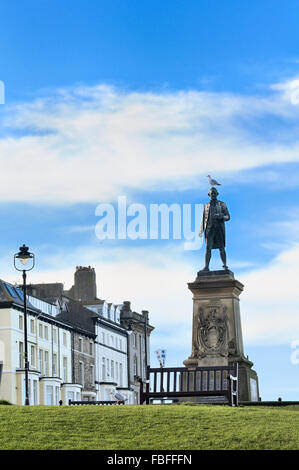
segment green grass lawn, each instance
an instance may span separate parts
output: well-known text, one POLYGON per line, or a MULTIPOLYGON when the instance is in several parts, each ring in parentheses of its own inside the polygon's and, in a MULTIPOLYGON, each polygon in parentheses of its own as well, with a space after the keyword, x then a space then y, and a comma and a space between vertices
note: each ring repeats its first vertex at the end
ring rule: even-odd
POLYGON ((22 407, 16 406, 0 406, 0 450, 43 449, 55 449, 66 450, 70 449, 109 450, 137 449, 156 450, 237 449, 299 449, 299 406, 279 407, 245 407, 233 408, 226 406, 201 405, 197 406, 175 405, 129 406, 63 406, 59 407, 39 406, 22 407))

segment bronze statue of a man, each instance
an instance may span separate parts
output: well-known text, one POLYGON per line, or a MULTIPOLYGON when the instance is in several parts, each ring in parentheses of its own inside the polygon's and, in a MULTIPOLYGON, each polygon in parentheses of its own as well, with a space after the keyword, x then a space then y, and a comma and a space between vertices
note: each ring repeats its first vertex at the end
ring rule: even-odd
POLYGON ((218 192, 216 188, 212 187, 208 194, 210 197, 210 201, 204 205, 203 214, 199 234, 199 236, 203 236, 203 232, 205 235, 206 246, 205 263, 204 271, 209 271, 209 265, 211 257, 211 249, 219 249, 224 269, 228 269, 226 263, 225 240, 225 227, 224 222, 230 220, 230 216, 226 205, 224 202, 217 200, 218 192))

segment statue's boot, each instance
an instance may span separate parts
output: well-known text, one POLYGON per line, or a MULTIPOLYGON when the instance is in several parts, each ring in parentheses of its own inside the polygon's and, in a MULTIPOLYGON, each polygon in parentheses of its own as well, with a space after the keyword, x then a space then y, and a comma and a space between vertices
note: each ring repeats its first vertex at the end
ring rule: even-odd
POLYGON ((205 267, 201 270, 204 271, 209 271, 209 265, 211 257, 211 250, 207 250, 206 252, 205 259, 205 267))
POLYGON ((220 256, 223 263, 223 268, 226 270, 228 270, 228 266, 226 264, 226 254, 225 250, 220 250, 220 256))

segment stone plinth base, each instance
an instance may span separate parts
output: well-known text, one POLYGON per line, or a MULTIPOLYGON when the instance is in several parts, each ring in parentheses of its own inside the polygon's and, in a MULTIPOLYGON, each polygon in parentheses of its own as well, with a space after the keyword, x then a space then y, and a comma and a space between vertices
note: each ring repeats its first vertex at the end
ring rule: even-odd
POLYGON ((193 294, 193 316, 192 339, 192 351, 190 357, 184 361, 184 365, 189 368, 204 366, 215 366, 228 365, 238 361, 239 367, 239 400, 246 401, 259 401, 259 395, 258 380, 256 372, 252 369, 253 363, 244 356, 239 297, 244 287, 239 281, 234 278, 234 274, 229 269, 219 271, 199 271, 194 282, 187 285, 193 294))

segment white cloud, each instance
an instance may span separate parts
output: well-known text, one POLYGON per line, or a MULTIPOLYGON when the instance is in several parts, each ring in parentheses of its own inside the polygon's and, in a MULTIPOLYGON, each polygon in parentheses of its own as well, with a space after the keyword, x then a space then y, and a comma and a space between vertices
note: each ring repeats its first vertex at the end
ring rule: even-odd
POLYGON ((283 93, 283 97, 285 101, 290 103, 293 105, 298 106, 299 104, 299 80, 297 77, 290 80, 287 80, 282 83, 276 84, 271 87, 275 90, 281 91, 283 93))
MULTIPOLYGON (((131 300, 133 310, 138 311, 145 309, 150 311, 150 320, 156 328, 155 334, 157 338, 153 344, 168 343, 170 347, 186 345, 188 351, 191 346, 192 316, 192 295, 186 284, 195 280, 197 268, 181 256, 182 247, 167 245, 162 249, 157 250, 155 246, 130 248, 110 247, 106 245, 101 249, 85 246, 79 247, 74 251, 61 250, 47 259, 47 269, 41 267, 29 273, 28 282, 63 282, 67 290, 73 283, 74 270, 76 265, 92 264, 96 269, 98 290, 98 296, 114 303, 121 303, 125 300, 131 300)), ((266 345, 289 344, 293 341, 299 339, 299 244, 284 250, 270 263, 263 268, 250 270, 234 276, 245 286, 240 298, 240 302, 244 341, 246 345, 266 345)), ((13 283, 17 278, 12 268, 4 277, 13 283)), ((7 260, 2 260, 2 265, 7 265, 7 260)), ((21 283, 21 277, 17 280, 21 283)))
POLYGON ((247 342, 261 344, 290 344, 292 340, 299 339, 299 272, 298 268, 299 262, 299 245, 295 245, 279 254, 270 264, 262 269, 252 271, 243 277, 242 281, 245 285, 245 291, 241 298, 241 307, 244 332, 247 342))
POLYGON ((162 187, 167 188, 198 187, 208 173, 224 174, 273 163, 298 161, 299 143, 293 136, 287 144, 280 144, 276 141, 266 142, 256 140, 254 135, 247 130, 244 122, 254 123, 256 119, 269 115, 298 120, 299 108, 291 103, 285 93, 286 84, 282 84, 266 96, 244 96, 225 93, 187 92, 160 93, 124 92, 107 86, 83 87, 60 91, 56 95, 8 108, 3 124, 9 134, 0 138, 0 160, 2 171, 0 195, 2 201, 53 202, 57 203, 111 200, 124 193, 125 188, 136 189, 162 187), (22 136, 12 133, 15 128, 22 136))
MULTIPOLYGON (((196 270, 191 266, 180 260, 181 247, 175 246, 168 246, 161 250, 153 246, 149 247, 120 248, 107 246, 96 248, 88 246, 82 246, 68 253, 65 249, 58 250, 47 257, 47 268, 39 267, 28 274, 28 282, 32 283, 47 282, 64 282, 65 289, 69 289, 73 283, 76 265, 92 264, 96 271, 98 291, 97 293, 99 297, 118 304, 126 300, 132 301, 132 308, 137 311, 144 309, 150 311, 153 324, 167 325, 170 319, 173 324, 180 324, 183 318, 184 323, 191 324, 192 316, 192 295, 187 288, 187 282, 193 281, 196 276, 196 270), (70 266, 66 270, 65 266, 70 266)), ((5 278, 11 282, 16 282, 16 274, 12 268, 5 278)), ((21 284, 21 275, 18 280, 21 284)))

